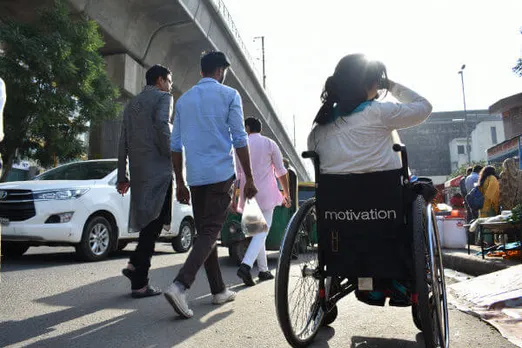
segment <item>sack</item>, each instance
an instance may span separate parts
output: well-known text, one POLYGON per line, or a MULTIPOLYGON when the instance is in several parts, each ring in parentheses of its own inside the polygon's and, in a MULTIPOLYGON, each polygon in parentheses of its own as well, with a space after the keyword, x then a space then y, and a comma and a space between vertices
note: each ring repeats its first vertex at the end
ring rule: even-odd
POLYGON ((476 211, 477 210, 482 209, 482 208, 484 204, 484 197, 482 193, 479 189, 478 187, 474 187, 467 195, 466 197, 466 201, 468 205, 471 209, 476 211))
POLYGON ((255 198, 246 200, 242 215, 241 224, 242 231, 246 234, 251 235, 268 231, 268 227, 267 223, 259 206, 255 198))

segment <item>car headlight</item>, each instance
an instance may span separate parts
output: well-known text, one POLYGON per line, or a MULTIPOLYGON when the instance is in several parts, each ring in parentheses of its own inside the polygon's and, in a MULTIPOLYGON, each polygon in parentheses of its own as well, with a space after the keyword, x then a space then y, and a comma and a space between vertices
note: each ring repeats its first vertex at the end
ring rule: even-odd
POLYGON ((86 188, 80 189, 66 189, 54 190, 35 192, 33 194, 35 200, 61 200, 76 199, 84 195, 90 189, 86 188))

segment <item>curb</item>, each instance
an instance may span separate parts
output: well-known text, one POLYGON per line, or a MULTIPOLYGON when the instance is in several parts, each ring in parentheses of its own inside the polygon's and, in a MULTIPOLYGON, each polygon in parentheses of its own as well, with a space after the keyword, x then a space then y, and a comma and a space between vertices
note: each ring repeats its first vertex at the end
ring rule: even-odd
POLYGON ((517 262, 502 260, 483 259, 474 255, 476 251, 472 251, 471 255, 468 255, 466 249, 442 249, 443 258, 442 258, 444 267, 460 272, 474 276, 478 276, 502 270, 514 265, 519 265, 521 262, 517 262))

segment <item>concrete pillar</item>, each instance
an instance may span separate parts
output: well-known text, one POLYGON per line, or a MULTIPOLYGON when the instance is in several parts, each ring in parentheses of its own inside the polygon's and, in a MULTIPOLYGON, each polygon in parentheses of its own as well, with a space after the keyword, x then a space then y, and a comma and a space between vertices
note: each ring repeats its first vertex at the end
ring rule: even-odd
MULTIPOLYGON (((122 110, 128 102, 130 100, 141 91, 145 83, 145 69, 127 54, 116 54, 105 57, 107 73, 112 82, 120 88, 121 96, 116 101, 122 105, 122 110)), ((99 126, 91 126, 89 134, 89 148, 88 155, 89 159, 113 158, 117 157, 118 145, 121 123, 121 115, 115 120, 109 120, 103 121, 99 126)))

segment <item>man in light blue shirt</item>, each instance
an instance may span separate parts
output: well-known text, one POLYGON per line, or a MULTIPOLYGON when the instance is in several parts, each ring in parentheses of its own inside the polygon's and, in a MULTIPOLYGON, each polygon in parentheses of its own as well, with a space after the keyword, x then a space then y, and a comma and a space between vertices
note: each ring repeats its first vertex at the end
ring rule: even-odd
POLYGON ((235 170, 232 147, 236 149, 242 168, 246 168, 246 185, 244 190, 246 198, 251 198, 258 192, 253 181, 248 145, 248 137, 244 127, 241 99, 239 93, 234 89, 223 85, 227 70, 230 65, 222 52, 211 52, 201 57, 201 71, 203 78, 193 87, 180 97, 176 104, 173 128, 171 138, 172 161, 176 179, 176 193, 178 201, 187 205, 191 197, 197 234, 192 250, 174 281, 165 292, 165 296, 176 312, 184 318, 189 318, 194 314, 187 304, 186 291, 193 283, 200 267, 204 264, 213 297, 212 303, 221 304, 235 299, 236 294, 225 287, 219 265, 216 244, 217 238, 226 217, 232 198, 235 170), (186 157, 187 182, 190 189, 190 193, 186 186, 183 173, 183 151, 186 157))
POLYGON ((483 167, 480 165, 475 165, 473 168, 472 173, 466 177, 465 181, 466 191, 469 194, 474 187, 475 187, 475 183, 477 183, 479 178, 479 174, 483 167))

